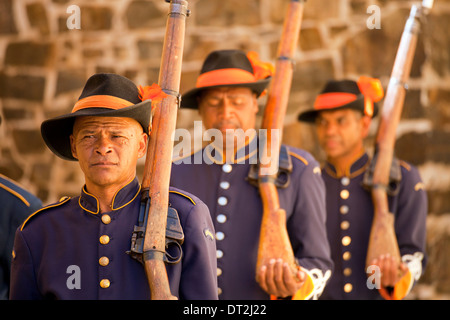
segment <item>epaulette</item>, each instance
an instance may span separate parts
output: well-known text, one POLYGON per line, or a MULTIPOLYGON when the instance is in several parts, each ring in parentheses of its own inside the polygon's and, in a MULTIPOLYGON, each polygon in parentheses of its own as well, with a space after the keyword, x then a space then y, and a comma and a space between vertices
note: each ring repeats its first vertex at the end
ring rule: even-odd
POLYGON ((51 204, 40 209, 31 214, 22 224, 20 228, 20 231, 22 231, 26 224, 34 217, 38 214, 39 214, 48 210, 49 209, 57 207, 62 205, 66 203, 70 200, 70 197, 66 196, 63 196, 57 203, 51 204))
POLYGON ((305 158, 298 154, 294 152, 289 150, 288 154, 293 157, 299 160, 304 163, 305 167, 306 166, 310 163, 305 158))
POLYGON ((177 194, 182 196, 187 199, 194 205, 196 205, 196 202, 189 196, 179 191, 173 190, 169 190, 169 193, 177 194))
POLYGON ((21 201, 28 207, 30 207, 30 204, 28 200, 18 191, 19 189, 23 189, 18 183, 14 181, 3 175, 0 175, 0 177, 10 184, 10 187, 5 184, 0 182, 0 187, 17 198, 21 201), (13 190, 16 189, 18 189, 17 190, 13 190))

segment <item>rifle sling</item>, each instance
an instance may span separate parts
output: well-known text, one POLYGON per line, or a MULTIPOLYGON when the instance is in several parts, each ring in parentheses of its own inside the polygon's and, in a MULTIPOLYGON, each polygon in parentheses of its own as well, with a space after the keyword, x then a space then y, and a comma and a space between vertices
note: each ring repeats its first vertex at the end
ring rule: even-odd
MULTIPOLYGON (((288 146, 282 145, 280 149, 279 160, 279 166, 277 176, 275 180, 275 185, 279 188, 287 188, 290 182, 290 175, 293 169, 292 160, 290 155, 288 146)), ((246 179, 252 186, 258 187, 258 183, 259 175, 258 177, 259 168, 259 164, 252 164, 249 171, 248 175, 246 179)))

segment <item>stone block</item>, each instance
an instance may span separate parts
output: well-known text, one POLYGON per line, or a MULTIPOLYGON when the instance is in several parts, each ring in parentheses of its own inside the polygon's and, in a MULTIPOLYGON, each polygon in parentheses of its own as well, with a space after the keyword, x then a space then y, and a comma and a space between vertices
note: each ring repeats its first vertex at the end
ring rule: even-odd
POLYGON ((303 27, 300 32, 300 36, 299 43, 301 49, 306 51, 311 50, 320 49, 323 47, 323 43, 321 35, 318 29, 319 28, 307 28, 303 29, 303 27))
POLYGON ((83 69, 79 70, 71 70, 63 70, 58 72, 56 88, 55 94, 56 96, 63 93, 70 91, 77 90, 81 91, 84 86, 86 79, 85 73, 83 69))
POLYGON ((291 92, 299 92, 306 91, 315 98, 315 95, 317 95, 326 83, 329 80, 334 78, 334 67, 332 59, 324 58, 326 59, 322 59, 310 61, 302 61, 295 64, 294 69, 293 77, 292 81, 291 92))
POLYGON ((39 154, 43 153, 46 149, 44 142, 42 139, 39 128, 35 130, 31 129, 14 129, 12 132, 13 138, 17 149, 20 153, 24 155, 39 154))
POLYGON ((86 31, 91 31, 110 30, 112 27, 113 20, 112 22, 113 14, 111 8, 107 7, 102 7, 80 6, 81 20, 81 30, 86 31))
POLYGON ((0 97, 5 98, 12 98, 37 101, 42 101, 44 94, 45 85, 46 81, 44 77, 39 76, 23 75, 8 75, 0 72, 0 97))
POLYGON ((442 130, 435 130, 430 132, 412 132, 402 135, 396 142, 395 150, 398 157, 415 165, 419 165, 428 161, 450 163, 450 150, 449 145, 450 137, 450 133, 442 130))
POLYGON ((240 0, 215 1, 205 0, 199 0, 195 5, 192 17, 194 18, 198 25, 212 27, 248 26, 256 26, 262 22, 259 14, 260 8, 260 0, 248 0, 244 1, 240 0))
POLYGON ((427 19, 427 21, 423 28, 423 36, 422 36, 430 49, 427 52, 427 57, 431 64, 434 71, 440 76, 450 75, 450 35, 448 31, 450 28, 450 13, 437 10, 433 10, 427 19))
POLYGON ((421 94, 420 90, 407 90, 406 93, 405 100, 403 108, 402 116, 402 119, 416 119, 425 117, 426 113, 423 106, 421 102, 420 96, 421 94))
POLYGON ((435 88, 436 89, 430 89, 428 93, 429 103, 429 113, 435 127, 439 129, 445 129, 450 122, 450 90, 439 89, 435 88))
POLYGON ((24 170, 14 158, 9 149, 4 149, 6 150, 2 150, 1 154, 0 165, 0 173, 4 174, 6 176, 14 180, 18 181, 22 178, 24 174, 24 170))
POLYGON ((48 35, 49 33, 49 25, 47 17, 46 10, 43 4, 39 3, 32 3, 28 5, 27 5, 26 9, 29 22, 32 27, 38 30, 40 34, 44 35, 48 35))
POLYGON ((55 53, 55 49, 53 44, 44 42, 24 41, 19 42, 13 42, 8 45, 6 49, 5 58, 5 65, 18 66, 37 66, 41 67, 50 66, 53 62, 55 53))
POLYGON ((429 212, 430 212, 437 215, 444 214, 450 212, 450 191, 448 190, 427 190, 428 199, 429 203, 429 212))
POLYGON ((130 3, 125 13, 127 24, 130 29, 141 29, 156 28, 161 27, 166 25, 168 6, 166 12, 161 12, 159 8, 156 4, 149 1, 143 1, 137 0, 130 3))
POLYGON ((15 21, 14 22, 14 17, 12 5, 13 0, 4 0, 0 1, 0 34, 4 35, 11 34, 9 35, 16 34, 17 34, 17 29, 15 21))
POLYGON ((434 285, 437 292, 446 293, 450 293, 450 255, 447 253, 450 252, 450 214, 446 214, 441 216, 429 216, 427 219, 427 248, 428 262, 421 282, 429 283, 434 285))

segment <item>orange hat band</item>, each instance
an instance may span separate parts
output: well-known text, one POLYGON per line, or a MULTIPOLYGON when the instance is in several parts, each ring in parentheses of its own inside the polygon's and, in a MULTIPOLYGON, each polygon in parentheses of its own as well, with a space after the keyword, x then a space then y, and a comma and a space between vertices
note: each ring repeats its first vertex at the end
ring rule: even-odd
POLYGON ((357 99, 357 95, 350 93, 333 92, 331 93, 325 93, 318 96, 316 100, 314 105, 314 109, 319 110, 327 109, 331 109, 347 104, 356 100, 357 99))
POLYGON ((256 80, 255 76, 251 73, 245 70, 237 68, 230 68, 228 69, 219 69, 206 72, 200 75, 197 80, 196 85, 197 88, 207 87, 209 86, 226 85, 244 83, 255 82, 256 80))
MULTIPOLYGON (((322 110, 333 109, 337 107, 343 106, 352 102, 358 99, 358 97, 356 94, 340 92, 332 92, 330 93, 325 93, 318 96, 315 102, 314 107, 315 110, 322 110)), ((364 100, 364 114, 369 115, 367 116, 372 116, 374 111, 373 100, 365 95, 364 100)))
POLYGON ((120 109, 134 105, 134 103, 128 101, 120 98, 108 95, 95 95, 93 96, 89 96, 78 101, 74 106, 72 113, 83 109, 90 108, 107 108, 116 110, 120 109))

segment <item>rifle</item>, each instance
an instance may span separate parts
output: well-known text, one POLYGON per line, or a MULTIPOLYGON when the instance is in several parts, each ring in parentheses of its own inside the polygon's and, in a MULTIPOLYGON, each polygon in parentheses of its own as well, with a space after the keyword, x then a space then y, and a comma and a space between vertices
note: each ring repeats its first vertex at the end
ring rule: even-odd
POLYGON ((144 264, 145 269, 151 293, 151 300, 177 299, 171 294, 164 262, 177 263, 181 258, 181 250, 180 243, 183 239, 183 233, 179 226, 178 214, 175 209, 169 207, 169 183, 171 171, 173 147, 172 136, 176 128, 177 110, 181 102, 179 91, 186 19, 189 14, 187 7, 187 0, 164 0, 170 3, 170 10, 166 27, 158 84, 167 95, 160 101, 151 103, 155 109, 146 158, 142 182, 141 210, 139 219, 140 223, 135 228, 133 234, 130 255, 144 264), (173 243, 178 247, 180 254, 174 258, 166 252, 166 248, 173 243))
POLYGON ((267 138, 261 147, 266 148, 266 152, 261 156, 258 174, 258 184, 263 206, 263 210, 256 269, 257 275, 263 265, 267 265, 271 259, 276 259, 280 258, 290 266, 294 275, 297 275, 298 266, 293 251, 286 228, 286 212, 280 206, 276 184, 280 148, 281 144, 281 132, 288 102, 293 72, 293 57, 298 41, 303 13, 304 0, 291 0, 288 8, 278 49, 274 75, 268 90, 268 97, 261 127, 267 132, 267 138), (269 156, 269 149, 272 154, 269 156))
MULTIPOLYGON (((373 260, 378 258, 383 254, 389 254, 400 263, 401 258, 394 227, 394 215, 389 212, 388 195, 391 172, 396 134, 396 129, 400 120, 406 92, 406 83, 409 77, 420 28, 420 21, 432 8, 433 0, 424 0, 421 6, 413 5, 404 29, 396 56, 391 76, 387 90, 376 137, 374 156, 371 165, 372 169, 368 171, 365 180, 365 185, 370 189, 374 207, 374 215, 372 223, 366 260, 366 267, 372 264, 373 260)), ((400 180, 398 176, 395 180, 400 180)))

